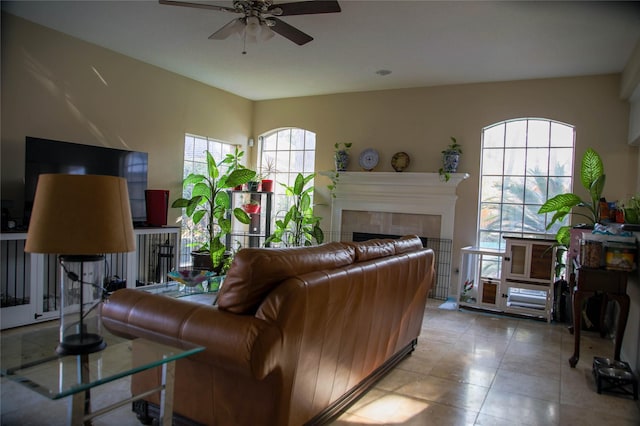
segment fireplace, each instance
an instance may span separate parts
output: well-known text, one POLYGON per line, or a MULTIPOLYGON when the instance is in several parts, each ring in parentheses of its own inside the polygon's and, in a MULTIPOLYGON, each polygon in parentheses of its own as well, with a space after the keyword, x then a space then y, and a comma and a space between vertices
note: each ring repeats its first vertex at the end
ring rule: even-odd
POLYGON ((458 184, 468 177, 468 174, 452 174, 449 181, 445 181, 436 173, 358 172, 341 172, 332 206, 331 237, 332 241, 354 241, 354 234, 368 234, 389 237, 411 234, 419 235, 426 246, 433 249, 436 254, 437 280, 435 289, 431 293, 432 298, 447 299, 450 284, 452 243, 455 218, 456 189, 458 184))

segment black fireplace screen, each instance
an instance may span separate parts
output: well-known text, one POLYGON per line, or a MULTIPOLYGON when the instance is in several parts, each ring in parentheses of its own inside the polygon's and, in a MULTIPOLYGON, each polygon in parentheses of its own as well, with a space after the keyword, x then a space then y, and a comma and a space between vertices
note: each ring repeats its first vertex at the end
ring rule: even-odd
MULTIPOLYGON (((452 256, 452 240, 448 239, 444 239, 427 237, 420 237, 424 247, 432 249, 435 255, 435 259, 436 279, 435 286, 431 291, 429 297, 440 300, 446 300, 449 292, 452 256)), ((353 241, 359 242, 377 238, 392 238, 396 239, 402 236, 396 235, 355 232, 352 236, 353 241)))

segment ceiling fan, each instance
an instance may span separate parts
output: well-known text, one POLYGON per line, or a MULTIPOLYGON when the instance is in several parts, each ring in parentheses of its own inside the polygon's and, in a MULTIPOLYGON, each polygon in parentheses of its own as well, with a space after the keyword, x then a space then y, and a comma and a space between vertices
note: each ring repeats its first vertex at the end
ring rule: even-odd
POLYGON ((313 0, 274 4, 273 0, 233 0, 233 7, 220 6, 216 5, 169 0, 159 0, 160 4, 213 10, 240 14, 241 17, 234 19, 212 34, 209 39, 223 40, 235 33, 244 33, 245 37, 249 35, 261 40, 265 40, 273 36, 274 32, 290 40, 299 45, 303 45, 313 40, 312 37, 278 18, 280 16, 287 16, 311 14, 334 13, 342 11, 337 1, 313 0))

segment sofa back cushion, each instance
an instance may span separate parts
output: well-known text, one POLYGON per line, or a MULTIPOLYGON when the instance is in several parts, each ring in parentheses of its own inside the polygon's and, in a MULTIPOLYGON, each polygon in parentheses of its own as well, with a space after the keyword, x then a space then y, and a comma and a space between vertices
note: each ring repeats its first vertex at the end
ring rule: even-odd
POLYGON ((361 242, 354 242, 344 243, 353 247, 355 251, 355 262, 362 262, 379 258, 391 256, 395 254, 395 247, 392 239, 372 239, 361 242))
POLYGON ((219 309, 239 314, 254 314, 260 304, 269 292, 282 281, 288 278, 314 271, 339 268, 353 263, 355 256, 355 251, 353 247, 337 242, 334 242, 312 247, 280 248, 244 248, 236 254, 222 286, 217 301, 219 309))
POLYGON ((423 244, 421 239, 415 235, 407 235, 397 239, 393 240, 395 247, 395 254, 402 254, 408 252, 419 250, 423 248, 423 244))

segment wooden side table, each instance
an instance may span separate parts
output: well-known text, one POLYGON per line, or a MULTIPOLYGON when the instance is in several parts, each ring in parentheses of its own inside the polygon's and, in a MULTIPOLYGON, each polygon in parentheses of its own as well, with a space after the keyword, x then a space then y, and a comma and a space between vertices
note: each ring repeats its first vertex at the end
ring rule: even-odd
POLYGON ((574 336, 574 354, 569 360, 570 366, 574 369, 579 359, 582 303, 586 299, 598 292, 604 293, 603 307, 600 317, 601 331, 603 323, 605 307, 608 300, 616 300, 620 307, 620 312, 616 332, 615 340, 614 359, 619 361, 622 343, 629 312, 630 299, 626 292, 628 272, 586 267, 582 266, 577 268, 575 273, 570 274, 570 287, 572 292, 573 308, 573 324, 570 329, 574 336))

